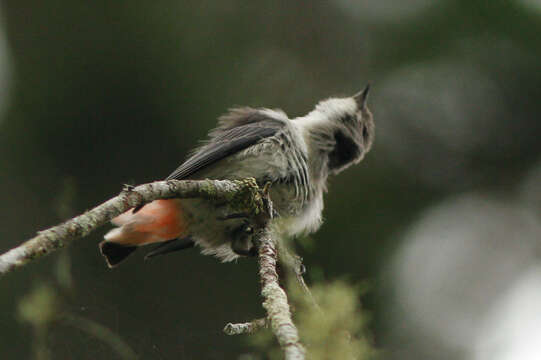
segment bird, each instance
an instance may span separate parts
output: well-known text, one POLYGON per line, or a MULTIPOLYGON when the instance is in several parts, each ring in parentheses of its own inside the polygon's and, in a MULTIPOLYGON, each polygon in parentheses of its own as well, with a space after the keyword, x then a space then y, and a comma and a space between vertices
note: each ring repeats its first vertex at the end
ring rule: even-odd
MULTIPOLYGON (((367 105, 370 84, 351 97, 332 97, 318 102, 312 111, 304 116, 291 119, 282 110, 276 109, 243 107, 233 108, 219 118, 217 127, 209 132, 207 141, 193 151, 185 161, 165 179, 188 180, 208 179, 225 180, 234 180, 254 178, 259 185, 271 184, 269 193, 276 216, 271 221, 273 229, 282 237, 294 237, 314 233, 322 225, 323 197, 327 190, 328 178, 340 173, 351 165, 359 163, 370 150, 374 141, 375 129, 373 116, 367 105)), ((217 205, 201 199, 160 199, 127 211, 110 221, 116 226, 106 234, 99 248, 109 267, 116 267, 139 247, 154 244, 154 249, 147 254, 146 258, 162 255, 195 246, 200 247, 203 254, 212 255, 224 262, 232 261, 242 256, 256 255, 251 238, 250 225, 241 215, 221 216, 217 205)))

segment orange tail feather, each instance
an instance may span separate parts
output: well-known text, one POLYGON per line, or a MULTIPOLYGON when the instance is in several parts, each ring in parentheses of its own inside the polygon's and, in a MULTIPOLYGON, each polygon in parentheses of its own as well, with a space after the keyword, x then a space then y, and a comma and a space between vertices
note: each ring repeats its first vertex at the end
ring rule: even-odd
POLYGON ((118 227, 108 232, 105 236, 105 241, 110 242, 114 242, 123 245, 139 246, 151 243, 167 241, 181 236, 185 233, 186 227, 182 214, 180 202, 177 198, 173 200, 157 200, 147 204, 137 212, 135 214, 130 210, 113 219, 112 223, 118 227))

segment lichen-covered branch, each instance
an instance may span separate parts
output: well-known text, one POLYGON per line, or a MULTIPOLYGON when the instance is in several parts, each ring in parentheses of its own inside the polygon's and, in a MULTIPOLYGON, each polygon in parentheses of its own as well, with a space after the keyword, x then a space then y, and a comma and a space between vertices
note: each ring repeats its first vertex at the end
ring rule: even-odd
POLYGON ((258 256, 259 272, 262 289, 263 305, 267 313, 267 321, 258 320, 244 324, 227 324, 223 331, 230 335, 256 331, 262 324, 269 325, 284 353, 285 360, 304 360, 306 352, 300 341, 297 328, 293 323, 286 293, 279 283, 279 276, 277 270, 278 255, 277 248, 277 238, 270 225, 274 212, 269 193, 270 184, 266 184, 260 193, 260 211, 253 213, 252 219, 255 226, 253 240, 258 250, 258 256))
POLYGON ((263 306, 267 313, 271 328, 284 352, 286 360, 298 360, 305 359, 305 350, 300 342, 297 328, 293 323, 286 293, 279 285, 279 278, 276 270, 277 258, 277 253, 275 240, 272 232, 268 225, 257 230, 254 236, 258 249, 259 271, 262 287, 262 295, 264 299, 263 306))
POLYGON ((141 185, 136 187, 128 186, 117 196, 86 212, 61 224, 39 232, 37 236, 8 251, 0 256, 0 276, 67 245, 73 240, 87 235, 97 228, 105 224, 118 215, 132 208, 158 199, 171 198, 204 198, 210 200, 227 203, 235 210, 258 213, 261 201, 255 179, 246 179, 237 181, 213 180, 182 181, 174 180, 160 181, 141 185))

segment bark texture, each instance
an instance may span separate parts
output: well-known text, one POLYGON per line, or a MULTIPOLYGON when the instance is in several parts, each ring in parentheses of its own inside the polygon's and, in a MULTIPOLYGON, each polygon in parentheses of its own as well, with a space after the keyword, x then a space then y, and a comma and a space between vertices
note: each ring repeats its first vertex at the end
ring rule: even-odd
POLYGON ((229 323, 225 326, 223 330, 225 334, 230 335, 234 335, 251 334, 257 331, 262 328, 267 327, 268 322, 266 318, 259 318, 261 319, 256 319, 246 323, 229 323))
POLYGON ((175 180, 161 181, 145 184, 136 187, 128 186, 117 196, 88 211, 61 224, 39 232, 37 236, 8 251, 0 256, 0 276, 43 256, 51 253, 58 249, 66 246, 76 239, 87 235, 97 228, 107 223, 116 216, 136 206, 150 202, 157 199, 172 198, 203 198, 214 201, 227 202, 233 209, 240 210, 258 211, 258 188, 254 178, 236 181, 215 180, 181 181, 175 180))
POLYGON ((261 292, 264 299, 263 306, 267 313, 271 328, 284 352, 286 360, 300 360, 305 359, 305 350, 300 341, 297 328, 293 323, 286 293, 279 285, 279 277, 276 269, 277 261, 277 253, 275 240, 271 231, 268 226, 258 229, 255 235, 255 240, 258 245, 259 263, 259 272, 262 288, 261 292))

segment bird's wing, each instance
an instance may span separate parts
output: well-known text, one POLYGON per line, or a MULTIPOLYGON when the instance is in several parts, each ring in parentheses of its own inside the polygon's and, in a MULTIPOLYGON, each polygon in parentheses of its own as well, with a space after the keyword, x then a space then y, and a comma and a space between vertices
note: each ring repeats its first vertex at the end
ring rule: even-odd
POLYGON ((174 172, 168 176, 166 180, 173 179, 181 180, 189 177, 201 170, 227 157, 251 146, 266 138, 273 136, 285 126, 287 122, 287 117, 282 113, 265 110, 260 110, 248 108, 234 109, 219 119, 219 126, 210 133, 210 140, 204 145, 198 149, 179 167, 174 172))

